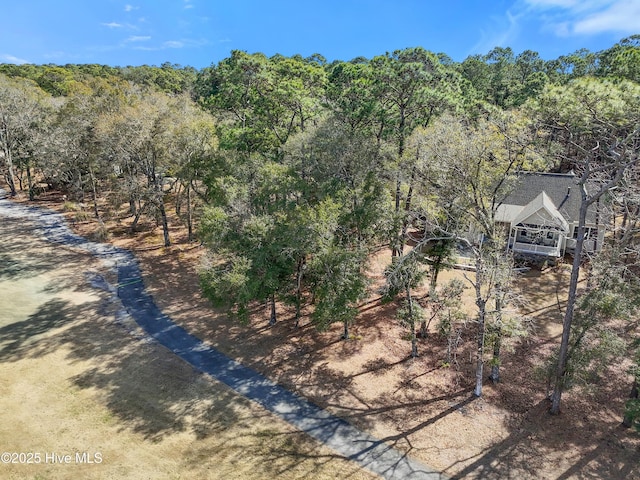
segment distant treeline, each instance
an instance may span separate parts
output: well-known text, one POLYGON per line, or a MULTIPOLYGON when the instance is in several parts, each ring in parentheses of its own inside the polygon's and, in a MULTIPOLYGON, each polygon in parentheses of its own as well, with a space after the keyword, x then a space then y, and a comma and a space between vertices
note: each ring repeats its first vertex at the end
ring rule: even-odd
MULTIPOLYGON (((526 50, 516 55, 511 48, 496 47, 488 53, 469 56, 463 62, 456 62, 443 53, 436 54, 440 64, 457 73, 464 79, 470 82, 481 99, 502 107, 518 105, 537 92, 547 83, 565 83, 581 76, 616 77, 640 82, 640 33, 623 39, 610 48, 596 52, 584 49, 546 61, 534 50, 526 50)), ((56 96, 67 95, 75 82, 81 82, 90 77, 116 78, 142 85, 156 88, 165 93, 175 93, 192 92, 196 95, 207 94, 206 79, 216 65, 199 70, 192 67, 166 62, 159 66, 142 65, 125 67, 94 64, 39 65, 29 64, 0 64, 0 72, 11 77, 21 77, 31 79, 47 92, 56 96)), ((295 55, 290 58, 298 62, 319 64, 328 74, 341 64, 368 64, 375 60, 359 57, 346 61, 334 61, 329 63, 320 53, 307 57, 295 55)), ((274 55, 271 60, 282 59, 282 55, 274 55)))

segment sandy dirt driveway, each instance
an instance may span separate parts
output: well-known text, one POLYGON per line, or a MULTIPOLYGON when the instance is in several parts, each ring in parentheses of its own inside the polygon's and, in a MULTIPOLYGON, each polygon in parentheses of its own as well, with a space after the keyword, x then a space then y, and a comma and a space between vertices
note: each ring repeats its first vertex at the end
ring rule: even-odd
POLYGON ((48 243, 34 221, 0 216, 0 461, 0 479, 60 479, 83 478, 95 479, 280 478, 373 478, 367 473, 220 384, 193 370, 190 366, 144 336, 129 320, 121 315, 122 307, 112 292, 100 286, 99 278, 115 281, 106 267, 81 250, 48 243))

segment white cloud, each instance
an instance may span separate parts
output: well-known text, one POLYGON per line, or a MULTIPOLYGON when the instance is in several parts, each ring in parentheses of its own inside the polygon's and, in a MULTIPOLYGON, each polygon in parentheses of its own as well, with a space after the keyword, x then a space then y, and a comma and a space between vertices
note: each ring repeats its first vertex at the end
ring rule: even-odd
POLYGON ((499 17, 492 18, 492 24, 490 29, 486 30, 481 30, 481 38, 472 48, 469 54, 478 53, 485 53, 496 47, 507 47, 517 36, 520 31, 520 25, 521 13, 515 14, 508 10, 504 17, 499 17))
POLYGON ((147 41, 151 40, 152 37, 150 36, 129 36, 131 37, 127 38, 126 42, 138 42, 147 41))
POLYGON ((581 12, 588 12, 605 8, 619 0, 524 0, 524 3, 533 9, 540 10, 566 10, 571 13, 578 14, 581 12))
POLYGON ((7 54, 0 54, 0 60, 7 63, 16 64, 22 64, 31 63, 27 60, 26 60, 7 54))
POLYGON ((526 0, 527 4, 533 7, 542 8, 551 8, 555 7, 568 8, 572 7, 579 3, 577 0, 526 0))
POLYGON ((624 0, 616 2, 608 8, 602 11, 594 13, 576 22, 573 28, 574 32, 580 34, 594 34, 606 32, 635 33, 640 33, 640 3, 636 0, 624 0))
POLYGON ((606 33, 628 35, 640 33, 640 0, 513 0, 512 6, 501 15, 492 17, 491 22, 480 30, 480 38, 467 54, 485 53, 496 47, 510 46, 531 23, 537 23, 541 32, 561 38, 587 36, 606 33))
POLYGON ((113 29, 125 29, 133 31, 136 31, 141 30, 136 25, 129 23, 107 22, 102 22, 101 25, 108 28, 113 29))
POLYGON ((568 37, 571 33, 571 28, 569 22, 561 22, 561 23, 554 24, 552 29, 557 36, 562 37, 568 37))
POLYGON ((552 31, 559 36, 582 35, 590 35, 610 32, 631 34, 640 32, 640 2, 636 0, 524 0, 525 9, 531 14, 535 15, 540 14, 540 18, 544 23, 545 28, 552 31))
POLYGON ((168 40, 159 44, 143 44, 139 43, 127 45, 134 50, 140 50, 150 52, 155 52, 175 48, 195 48, 210 44, 209 41, 205 39, 183 38, 179 40, 168 40))

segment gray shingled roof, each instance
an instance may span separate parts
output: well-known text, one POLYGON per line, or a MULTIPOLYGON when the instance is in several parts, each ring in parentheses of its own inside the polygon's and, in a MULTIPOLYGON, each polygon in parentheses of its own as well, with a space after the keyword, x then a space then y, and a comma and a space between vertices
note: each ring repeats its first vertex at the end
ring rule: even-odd
MULTIPOLYGON (((580 202, 581 202, 577 176, 572 173, 563 174, 553 173, 535 173, 523 172, 518 174, 512 191, 504 199, 501 203, 509 205, 526 205, 536 198, 543 190, 552 201, 557 209, 568 222, 577 222, 579 216, 580 202)), ((595 205, 589 209, 587 216, 587 223, 595 223, 596 215, 595 205)))

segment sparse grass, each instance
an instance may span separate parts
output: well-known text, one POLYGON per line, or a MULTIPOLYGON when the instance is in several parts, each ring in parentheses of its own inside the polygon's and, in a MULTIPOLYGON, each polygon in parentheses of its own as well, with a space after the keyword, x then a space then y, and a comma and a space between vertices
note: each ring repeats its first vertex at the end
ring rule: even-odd
POLYGON ((105 224, 101 220, 96 226, 93 232, 90 236, 90 239, 97 242, 106 242, 110 239, 110 234, 108 229, 105 224))
MULTIPOLYGON (((0 293, 5 285, 13 284, 12 297, 30 299, 10 315, 0 311, 0 444, 4 451, 27 452, 51 452, 61 455, 87 451, 102 453, 103 463, 87 465, 38 464, 24 465, 0 465, 0 478, 63 480, 74 478, 109 479, 113 478, 142 479, 205 478, 214 479, 291 479, 306 478, 323 479, 350 478, 355 480, 374 478, 353 463, 336 456, 329 450, 266 411, 220 384, 196 372, 170 352, 153 343, 142 342, 120 327, 104 310, 107 292, 88 292, 83 272, 101 267, 83 256, 16 233, 15 228, 24 228, 24 222, 0 220, 0 235, 13 241, 0 244, 0 254, 25 266, 39 264, 33 281, 0 283, 0 293), (48 284, 55 284, 55 298, 49 292, 48 284), (19 285, 30 291, 20 297, 19 285), (57 316, 68 317, 69 321, 56 321, 57 316)), ((0 263, 0 280, 5 266, 16 262, 0 263)))
POLYGON ((86 211, 82 210, 76 210, 74 214, 74 219, 76 223, 79 223, 86 222, 90 221, 92 217, 90 213, 86 211))
POLYGON ((78 204, 74 202, 69 201, 65 201, 62 205, 62 210, 65 212, 76 212, 80 210, 80 208, 78 204))

